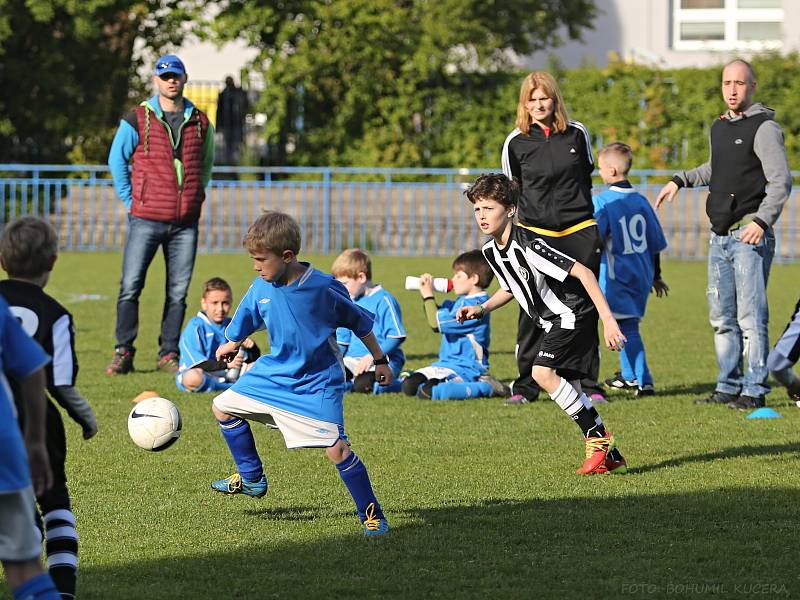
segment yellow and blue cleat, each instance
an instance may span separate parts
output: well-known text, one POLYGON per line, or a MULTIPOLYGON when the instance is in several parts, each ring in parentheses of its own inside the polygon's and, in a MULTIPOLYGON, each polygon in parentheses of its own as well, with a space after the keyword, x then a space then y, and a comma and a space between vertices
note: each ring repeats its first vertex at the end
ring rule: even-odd
POLYGON ((368 538, 375 537, 387 534, 390 528, 387 520, 383 517, 377 517, 376 511, 374 503, 370 503, 367 507, 366 512, 366 517, 362 524, 364 527, 364 535, 368 538))
POLYGON ((243 479, 239 473, 235 473, 227 478, 220 480, 212 481, 211 488, 218 492, 230 495, 238 494, 242 494, 256 498, 260 498, 267 494, 268 487, 268 483, 265 475, 262 474, 261 478, 256 481, 250 481, 243 479))

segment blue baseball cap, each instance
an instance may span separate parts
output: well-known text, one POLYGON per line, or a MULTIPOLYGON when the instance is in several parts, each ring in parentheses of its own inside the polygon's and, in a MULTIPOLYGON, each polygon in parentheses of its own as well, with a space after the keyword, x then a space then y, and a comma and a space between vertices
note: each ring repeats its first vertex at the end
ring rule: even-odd
POLYGON ((181 75, 186 74, 185 66, 181 60, 175 55, 169 54, 160 57, 156 63, 155 68, 155 75, 158 76, 168 73, 175 73, 181 75))

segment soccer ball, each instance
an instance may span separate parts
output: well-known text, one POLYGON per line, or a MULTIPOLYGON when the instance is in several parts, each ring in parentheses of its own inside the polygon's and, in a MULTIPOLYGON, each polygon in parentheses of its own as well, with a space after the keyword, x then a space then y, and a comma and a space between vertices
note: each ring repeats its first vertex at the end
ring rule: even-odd
POLYGON ((128 418, 128 431, 131 438, 136 445, 148 451, 161 451, 171 446, 180 436, 182 428, 182 419, 176 406, 170 401, 161 397, 153 397, 138 402, 133 408, 128 418))

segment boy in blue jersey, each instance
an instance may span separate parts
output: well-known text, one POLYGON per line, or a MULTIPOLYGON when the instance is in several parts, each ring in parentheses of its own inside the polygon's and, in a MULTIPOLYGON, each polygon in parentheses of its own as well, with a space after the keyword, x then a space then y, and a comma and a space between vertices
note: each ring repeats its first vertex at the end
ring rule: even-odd
POLYGON ((508 395, 507 388, 487 373, 489 365, 490 319, 488 313, 479 319, 460 322, 456 321, 456 314, 461 307, 482 304, 490 298, 485 290, 493 281, 493 272, 479 249, 460 254, 452 264, 453 273, 452 284, 457 300, 448 300, 439 305, 434 301, 432 276, 426 273, 421 275, 419 289, 428 323, 434 332, 442 334, 438 361, 428 366, 414 371, 402 383, 402 391, 407 394, 435 400, 460 399, 479 396, 508 395))
POLYGON ((61 596, 49 575, 43 570, 41 560, 42 546, 41 537, 35 522, 35 496, 41 496, 51 487, 53 480, 45 439, 46 399, 44 393, 46 379, 43 367, 51 361, 39 345, 26 334, 4 300, 0 297, 0 449, 0 557, 7 583, 15 600, 60 600, 61 596), (9 387, 4 372, 8 372, 18 379, 20 400, 26 411, 24 439, 17 422, 17 415, 12 398, 7 393, 9 387))
POLYGON ((267 481, 248 421, 255 420, 280 429, 288 448, 321 447, 335 466, 354 501, 367 538, 387 534, 389 526, 375 495, 365 466, 351 449, 345 430, 343 417, 344 369, 335 334, 337 327, 347 327, 363 342, 373 357, 376 381, 383 386, 392 382, 390 363, 372 332, 373 316, 353 302, 344 286, 333 278, 296 259, 301 243, 299 225, 285 213, 269 211, 261 215, 248 229, 244 242, 258 275, 237 308, 225 332, 228 341, 217 349, 216 358, 231 361, 248 335, 266 327, 270 341, 270 353, 259 358, 251 369, 241 376, 232 387, 213 399, 212 410, 239 471, 225 479, 212 482, 212 488, 222 493, 261 497, 267 493, 267 481))
POLYGON ((247 339, 242 343, 242 348, 230 365, 216 359, 216 350, 222 344, 228 341, 225 337, 225 329, 232 320, 228 316, 232 303, 232 291, 226 280, 216 277, 204 282, 202 290, 201 310, 191 319, 182 333, 179 344, 181 360, 176 378, 176 385, 181 391, 200 392, 229 389, 242 372, 246 371, 260 355, 259 349, 251 339, 247 339))
POLYGON ((626 144, 615 142, 602 147, 598 155, 598 167, 601 178, 610 188, 592 199, 599 232, 604 241, 605 250, 601 258, 599 284, 628 343, 620 351, 620 370, 614 378, 606 380, 606 385, 619 389, 634 389, 636 396, 649 396, 655 393, 652 376, 647 365, 644 346, 639 330, 639 324, 644 315, 651 287, 659 297, 667 295, 669 287, 661 278, 659 254, 667 245, 662 228, 654 211, 645 197, 635 191, 627 178, 632 162, 632 151, 626 144))
MULTIPOLYGON (((355 248, 344 250, 335 260, 331 269, 331 274, 344 285, 353 301, 360 306, 374 315, 373 331, 383 352, 389 359, 389 365, 396 380, 405 362, 405 357, 401 345, 406 337, 400 306, 396 299, 380 285, 372 282, 372 267, 369 255, 362 250, 355 248)), ((360 339, 354 336, 351 330, 346 328, 338 328, 337 333, 337 342, 342 350, 347 380, 352 382, 352 390, 356 392, 367 393, 386 389, 376 385, 372 355, 360 339)))

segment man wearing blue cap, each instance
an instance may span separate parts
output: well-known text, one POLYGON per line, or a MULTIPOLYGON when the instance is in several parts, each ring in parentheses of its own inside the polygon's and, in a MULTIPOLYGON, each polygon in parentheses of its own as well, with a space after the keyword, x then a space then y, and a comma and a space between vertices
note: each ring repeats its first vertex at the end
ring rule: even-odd
POLYGON ((128 215, 128 232, 123 258, 122 275, 117 305, 116 342, 114 356, 105 373, 119 375, 133 371, 134 344, 138 331, 138 305, 147 270, 159 247, 163 247, 166 266, 166 295, 162 319, 157 369, 174 374, 178 368, 178 342, 186 308, 186 297, 196 256, 198 224, 206 187, 211 177, 214 158, 214 131, 206 115, 182 95, 188 77, 184 64, 176 55, 164 55, 156 61, 153 82, 158 92, 122 118, 111 147, 108 161, 117 194, 126 206, 128 215))

